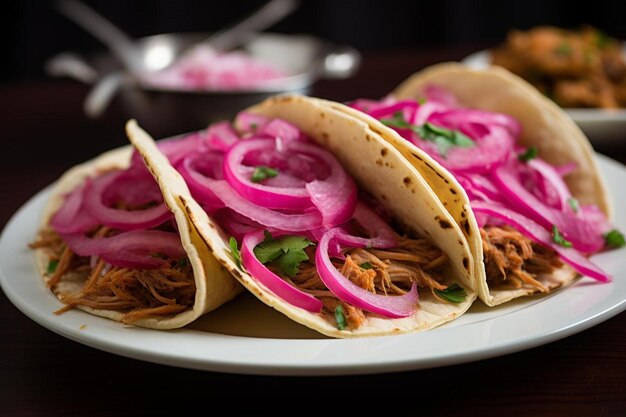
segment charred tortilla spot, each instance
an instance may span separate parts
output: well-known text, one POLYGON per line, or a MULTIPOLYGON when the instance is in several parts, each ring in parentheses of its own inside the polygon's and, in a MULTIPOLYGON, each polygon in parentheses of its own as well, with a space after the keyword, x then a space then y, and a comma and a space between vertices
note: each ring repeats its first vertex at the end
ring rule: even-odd
POLYGON ((287 103, 291 102, 293 98, 289 96, 284 96, 282 97, 278 96, 280 97, 275 97, 274 100, 279 103, 287 103))
POLYGON ((467 219, 466 219, 462 221, 462 225, 465 231, 468 236, 471 234, 470 229, 469 223, 467 219))
POLYGON ((408 187, 411 183, 412 181, 410 177, 404 177, 403 179, 404 185, 408 187))
POLYGON ((383 163, 382 159, 379 158, 375 161, 377 165, 382 166, 383 164, 383 163))
POLYGON ((467 269, 469 268, 469 259, 466 257, 464 257, 462 261, 463 262, 463 266, 467 269))
POLYGON ((236 277, 241 279, 242 277, 241 273, 236 269, 230 269, 230 273, 236 277))
POLYGON ((443 219, 439 219, 439 224, 442 229, 445 229, 452 228, 452 225, 448 221, 443 219))
POLYGON ((455 189, 451 188, 450 187, 450 192, 453 194, 457 194, 457 191, 455 189))
POLYGON ((419 155, 415 153, 411 153, 413 156, 414 157, 419 160, 422 161, 424 160, 419 156, 419 155))
POLYGON ((322 139, 326 141, 328 141, 329 137, 329 134, 326 132, 322 132, 321 135, 322 139))
POLYGON ((372 140, 371 136, 367 135, 366 136, 366 141, 370 142, 372 140))
POLYGON ((384 200, 387 200, 387 198, 384 194, 382 196, 381 194, 381 198, 384 200))
POLYGON ((464 209, 461 213, 461 217, 464 218, 466 217, 466 213, 464 209))
POLYGON ((320 116, 321 118, 325 118, 326 116, 327 115, 323 112, 320 112, 320 116))
POLYGON ((388 149, 384 148, 380 151, 382 157, 385 157, 388 153, 388 149))

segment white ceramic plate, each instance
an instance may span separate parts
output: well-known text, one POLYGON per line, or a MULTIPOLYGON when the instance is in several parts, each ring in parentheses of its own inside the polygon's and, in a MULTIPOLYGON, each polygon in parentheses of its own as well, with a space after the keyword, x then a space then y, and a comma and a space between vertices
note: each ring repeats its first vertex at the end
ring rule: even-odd
MULTIPOLYGON (((127 326, 77 310, 57 316, 52 313, 63 305, 44 287, 27 244, 34 239, 42 208, 51 189, 47 188, 36 195, 19 210, 7 225, 0 239, 0 282, 6 295, 25 314, 43 326, 65 337, 95 348, 125 356, 152 362, 196 369, 239 373, 281 375, 317 375, 373 373, 420 369, 480 360, 542 345, 587 329, 617 314, 626 309, 626 248, 597 255, 592 259, 615 277, 611 284, 600 284, 588 278, 582 278, 570 286, 546 296, 530 297, 490 309, 477 301, 467 313, 456 320, 431 331, 406 335, 346 340, 329 339, 293 322, 246 294, 208 314, 186 328, 172 331, 158 331, 127 326)), ((626 177, 626 167, 605 157, 599 156, 600 165, 615 199, 616 227, 626 231, 626 198, 622 192, 626 177)))
MULTIPOLYGON (((597 144, 611 144, 626 143, 626 109, 602 109, 580 108, 566 108, 564 109, 580 127, 589 138, 592 143, 597 144)), ((469 55, 462 60, 462 62, 472 68, 479 69, 483 69, 490 65, 491 59, 489 50, 483 50, 469 55)))

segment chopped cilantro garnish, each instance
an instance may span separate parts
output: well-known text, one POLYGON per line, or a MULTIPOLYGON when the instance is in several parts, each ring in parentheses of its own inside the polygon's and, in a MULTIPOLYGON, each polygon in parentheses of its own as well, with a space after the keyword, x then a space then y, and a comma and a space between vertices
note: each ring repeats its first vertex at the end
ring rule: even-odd
POLYGON ((415 128, 416 132, 422 139, 433 142, 437 145, 438 151, 441 156, 446 157, 448 150, 452 147, 471 147, 475 146, 475 142, 470 138, 459 131, 436 126, 430 123, 426 123, 415 128))
POLYGON ((265 231, 265 239, 254 248, 255 255, 260 262, 264 264, 272 263, 284 274, 292 277, 296 275, 301 262, 310 260, 304 249, 314 243, 310 241, 305 237, 296 235, 284 236, 277 239, 273 238, 269 232, 265 231))
POLYGON ((335 319, 337 324, 337 328, 340 330, 344 330, 347 326, 344 309, 341 305, 337 305, 335 309, 335 319))
POLYGON ((521 161, 525 162, 530 160, 536 158, 538 153, 538 149, 534 146, 533 146, 529 148, 524 152, 518 155, 518 159, 521 161))
POLYGON ((48 274, 53 274, 56 270, 58 266, 59 262, 59 260, 57 259, 51 259, 48 264, 47 271, 48 274))
POLYGON ((372 262, 367 261, 360 264, 359 265, 360 268, 367 270, 372 269, 373 267, 371 263, 372 262))
POLYGON ((177 261, 176 265, 178 268, 182 268, 186 267, 189 263, 188 259, 186 258, 182 258, 177 261))
POLYGON ((456 283, 443 290, 435 289, 434 292, 440 297, 450 302, 455 303, 459 303, 465 300, 467 295, 464 289, 456 283))
POLYGON ((266 179, 276 177, 278 174, 278 169, 271 168, 264 166, 259 166, 255 168, 251 177, 251 181, 255 183, 261 182, 266 179))
POLYGON ((408 129, 411 129, 415 127, 406 121, 403 116, 402 112, 395 112, 392 118, 386 119, 380 119, 381 122, 387 126, 392 127, 408 129))
POLYGON ((239 251, 237 242, 235 238, 231 236, 229 240, 229 244, 231 249, 230 252, 232 257, 236 264, 239 269, 242 269, 242 266, 241 255, 239 251))
POLYGON ((604 235, 606 245, 610 247, 617 248, 624 246, 626 243, 624 235, 617 229, 614 229, 604 235))
POLYGON ((251 123, 249 126, 252 131, 256 131, 257 127, 258 129, 258 124, 256 123, 251 123))
POLYGON ((382 123, 388 126, 397 128, 410 129, 424 140, 432 142, 436 144, 439 154, 445 158, 450 147, 470 147, 475 146, 475 142, 470 138, 459 131, 445 128, 428 123, 418 126, 413 125, 405 121, 401 112, 396 112, 392 118, 388 119, 381 119, 382 123))
POLYGON ((553 241, 561 246, 568 248, 572 247, 572 243, 564 238, 558 229, 556 225, 553 225, 552 230, 553 237, 553 241))
POLYGON ((572 197, 573 198, 568 198, 567 201, 570 207, 573 211, 575 213, 577 213, 579 209, 579 204, 578 200, 572 197))

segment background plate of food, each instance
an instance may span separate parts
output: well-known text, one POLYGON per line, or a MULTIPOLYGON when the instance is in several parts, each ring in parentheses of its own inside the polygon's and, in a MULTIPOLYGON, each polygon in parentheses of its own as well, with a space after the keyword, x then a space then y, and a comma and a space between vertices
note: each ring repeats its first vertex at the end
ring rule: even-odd
POLYGON ((476 52, 463 59, 463 63, 473 68, 483 68, 491 64, 501 65, 524 78, 566 110, 594 144, 615 144, 626 140, 626 45, 591 26, 570 30, 547 26, 541 26, 525 31, 511 30, 503 43, 491 49, 476 52))

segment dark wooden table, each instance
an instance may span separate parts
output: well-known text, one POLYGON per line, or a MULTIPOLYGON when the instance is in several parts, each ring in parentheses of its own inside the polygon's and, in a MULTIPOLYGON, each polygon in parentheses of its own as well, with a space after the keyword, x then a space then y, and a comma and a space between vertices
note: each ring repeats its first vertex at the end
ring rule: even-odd
MULTIPOLYGON (((106 416, 170 414, 182 415, 188 407, 200 407, 202 415, 211 413, 215 404, 224 404, 231 409, 286 409, 281 400, 288 398, 295 399, 308 409, 331 414, 336 409, 327 405, 329 401, 342 403, 346 408, 359 404, 405 409, 415 415, 472 415, 626 416, 626 312, 579 334, 534 349, 478 362, 418 371, 366 376, 330 377, 272 377, 236 375, 197 371, 159 365, 109 354, 72 341, 43 328, 18 311, 0 291, 0 416, 106 416), (228 395, 239 396, 237 400, 221 400, 228 395), (253 394, 266 399, 249 399, 253 394)), ((40 80, 0 86, 0 194, 0 229, 14 212, 33 194, 56 179, 64 170, 101 152, 126 143, 123 133, 124 115, 112 110, 101 120, 89 120, 83 116, 81 104, 88 88, 70 81, 40 80)), ((462 47, 365 53, 362 70, 351 80, 318 82, 312 94, 341 101, 363 96, 380 97, 415 70, 440 61, 459 59, 475 48, 468 45, 462 47)), ((615 145, 598 151, 626 163, 626 148, 615 145)))

